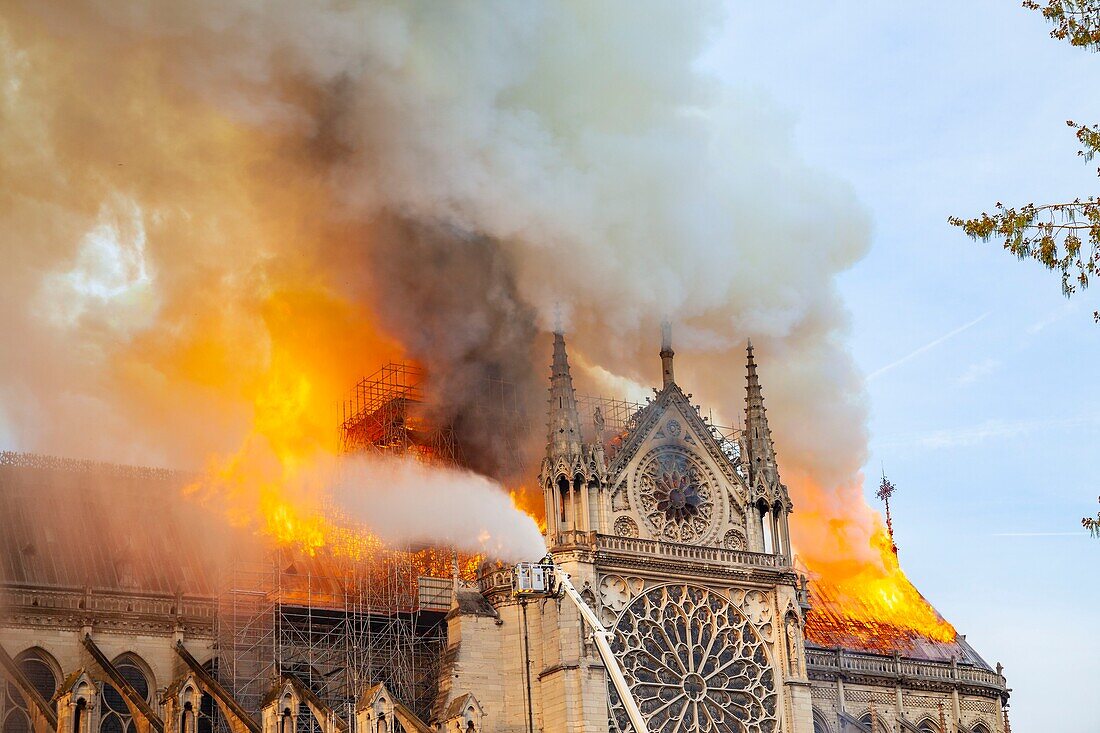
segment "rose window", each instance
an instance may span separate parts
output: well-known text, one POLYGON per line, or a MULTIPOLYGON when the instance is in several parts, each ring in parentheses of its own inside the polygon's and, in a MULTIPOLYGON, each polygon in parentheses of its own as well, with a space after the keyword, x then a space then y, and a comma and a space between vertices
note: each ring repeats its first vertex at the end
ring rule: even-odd
POLYGON ((674 445, 655 449, 642 463, 637 483, 640 504, 644 518, 658 539, 676 542, 690 542, 699 540, 709 529, 713 512, 712 491, 704 470, 687 451, 674 445))
MULTIPOLYGON (((777 695, 773 673, 767 659, 764 642, 741 613, 726 598, 704 588, 689 585, 659 586, 635 598, 624 610, 614 628, 612 650, 620 660, 626 679, 651 732, 698 731, 702 733, 773 733, 778 730, 777 695)), ((609 683, 612 731, 632 731, 626 711, 613 686, 609 683)))

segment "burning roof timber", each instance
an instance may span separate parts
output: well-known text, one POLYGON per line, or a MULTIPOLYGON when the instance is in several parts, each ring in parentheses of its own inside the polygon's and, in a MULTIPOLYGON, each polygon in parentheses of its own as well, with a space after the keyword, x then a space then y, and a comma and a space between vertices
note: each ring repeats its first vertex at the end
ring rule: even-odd
POLYGON ((961 635, 950 641, 941 641, 906 628, 877 620, 875 610, 868 605, 846 598, 842 600, 835 587, 818 578, 809 584, 812 609, 806 615, 805 636, 808 643, 825 648, 839 648, 847 650, 881 654, 894 654, 913 659, 940 662, 957 661, 991 669, 961 635))
MULTIPOLYGON (((309 553, 287 547, 273 548, 245 531, 237 531, 220 517, 184 497, 184 489, 195 477, 183 472, 9 452, 0 453, 0 492, 6 509, 0 513, 0 584, 28 587, 213 598, 234 580, 224 558, 233 556, 235 566, 268 567, 252 579, 265 583, 272 600, 283 604, 339 609, 350 603, 377 612, 410 612, 418 605, 418 577, 450 577, 452 553, 442 548, 384 548, 368 539, 341 544, 342 554, 323 550, 309 553)), ((465 571, 472 559, 462 556, 459 564, 465 571)))
MULTIPOLYGON (((192 541, 206 517, 186 509, 179 494, 191 477, 181 472, 3 452, 0 456, 0 486, 8 510, 0 514, 0 583, 43 587, 88 587, 105 590, 213 596, 217 591, 217 549, 208 543, 192 541), (128 520, 151 503, 158 505, 163 521, 155 524, 128 520), (101 500, 98 486, 110 489, 110 502, 101 500), (61 544, 86 551, 65 552, 61 544)), ((945 662, 953 659, 989 668, 962 637, 952 642, 937 641, 904 628, 876 621, 873 608, 852 608, 852 601, 841 602, 835 589, 819 578, 810 585, 812 607, 806 621, 806 640, 815 646, 885 654, 897 653, 909 658, 945 662)), ((365 562, 356 569, 346 561, 322 553, 313 555, 284 551, 279 559, 280 591, 284 603, 339 607, 373 578, 365 562), (294 582, 309 583, 308 593, 294 582)), ((416 552, 403 592, 394 595, 400 608, 411 609, 417 576, 447 577, 450 573, 450 555, 444 551, 423 548, 416 552)), ((463 558, 464 568, 473 558, 463 558)))

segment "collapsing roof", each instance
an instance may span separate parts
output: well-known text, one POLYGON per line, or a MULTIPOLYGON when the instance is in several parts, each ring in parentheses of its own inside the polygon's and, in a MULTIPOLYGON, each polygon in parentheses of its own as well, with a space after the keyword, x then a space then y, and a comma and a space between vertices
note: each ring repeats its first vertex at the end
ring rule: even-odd
MULTIPOLYGON (((226 555, 211 541, 225 531, 225 524, 181 496, 191 475, 164 470, 10 453, 0 453, 0 490, 6 511, 0 512, 0 583, 44 587, 82 588, 213 597, 217 594, 217 559, 226 555), (203 524, 217 521, 220 532, 203 532, 203 524)), ((898 653, 912 659, 947 662, 952 659, 989 669, 989 665, 960 637, 951 642, 936 641, 907 629, 876 621, 872 608, 853 608, 853 601, 840 598, 837 590, 818 580, 810 584, 812 607, 806 618, 806 641, 814 646, 884 654, 898 653)), ((293 575, 309 576, 311 600, 338 606, 350 590, 338 582, 348 568, 335 569, 323 555, 314 557, 287 556, 280 570, 284 602, 310 602, 296 595, 293 575), (326 592, 317 585, 325 581, 336 584, 326 592)), ((417 574, 447 575, 446 558, 425 549, 414 565, 409 593, 414 595, 417 574)), ((369 573, 351 573, 358 582, 369 581, 369 573)))
POLYGON ((809 587, 812 607, 806 617, 805 638, 808 643, 821 647, 882 654, 897 653, 904 657, 926 661, 949 662, 953 659, 961 663, 974 665, 987 669, 991 669, 961 635, 951 642, 934 640, 915 631, 875 620, 876 615, 873 609, 857 601, 846 598, 840 599, 837 589, 819 579, 812 582, 809 587))

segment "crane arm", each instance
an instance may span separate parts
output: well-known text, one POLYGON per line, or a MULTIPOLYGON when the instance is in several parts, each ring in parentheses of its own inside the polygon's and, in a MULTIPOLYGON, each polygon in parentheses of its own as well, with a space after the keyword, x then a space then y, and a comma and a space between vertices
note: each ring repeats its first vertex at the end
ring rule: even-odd
POLYGON ((569 575, 555 564, 552 571, 558 587, 576 606, 581 615, 593 630, 592 638, 636 733, 648 733, 648 728, 626 680, 620 666, 611 649, 610 642, 611 635, 603 625, 596 614, 589 606, 571 583, 569 575))

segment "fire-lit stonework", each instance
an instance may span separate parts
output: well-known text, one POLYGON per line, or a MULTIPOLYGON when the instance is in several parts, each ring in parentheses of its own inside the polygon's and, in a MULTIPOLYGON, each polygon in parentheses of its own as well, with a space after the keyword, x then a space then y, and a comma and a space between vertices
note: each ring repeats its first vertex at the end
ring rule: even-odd
POLYGON ((654 534, 668 541, 689 543, 702 537, 711 526, 714 509, 712 490, 704 470, 692 454, 676 446, 664 446, 654 449, 643 461, 637 484, 638 501, 643 519, 654 534))
MULTIPOLYGON (((685 728, 703 733, 738 730, 748 733, 770 733, 778 729, 778 696, 764 641, 745 615, 723 596, 705 588, 687 585, 659 586, 637 597, 618 615, 612 647, 633 683, 631 689, 643 713, 648 716, 651 733, 670 733, 685 728)), ((614 729, 624 733, 632 729, 613 686, 609 688, 614 729)))
MULTIPOLYGON (((925 635, 916 616, 908 627, 873 606, 847 609, 837 591, 819 581, 812 586, 793 564, 787 518, 794 505, 780 477, 750 346, 744 428, 733 437, 709 424, 674 381, 671 347, 662 350, 664 387, 622 425, 608 425, 603 414, 585 416, 573 389, 563 336, 558 334, 551 368, 550 435, 539 481, 544 493, 547 545, 613 634, 613 648, 651 731, 824 733, 923 730, 941 718, 958 731, 992 733, 1003 729, 1001 707, 1006 695, 1003 676, 988 667, 920 597, 917 611, 927 607, 932 635, 925 635), (896 630, 879 638, 854 622, 860 618, 880 618, 880 628, 896 630), (837 651, 819 644, 836 639, 863 639, 861 645, 837 651), (814 609, 811 588, 823 592, 821 610, 814 609)), ((553 602, 517 605, 503 570, 487 568, 480 585, 501 624, 499 632, 473 617, 452 619, 451 644, 457 660, 440 700, 463 689, 506 689, 505 698, 531 701, 530 711, 498 706, 494 713, 514 731, 630 731, 625 711, 572 607, 553 602), (516 641, 526 650, 517 660, 506 651, 487 668, 477 661, 482 639, 499 638, 505 651, 516 641)))
MULTIPOLYGON (((0 457, 0 483, 8 505, 0 515, 0 551, 7 560, 0 588, 0 669, 8 683, 0 698, 0 733, 626 733, 630 729, 587 629, 573 606, 555 598, 517 599, 508 566, 484 562, 464 581, 463 562, 431 549, 403 554, 375 547, 355 557, 375 563, 352 572, 329 556, 276 552, 250 577, 238 561, 229 591, 215 587, 209 546, 190 540, 200 534, 197 509, 165 500, 166 490, 179 498, 188 476, 3 453, 0 457), (155 506, 167 533, 134 521, 155 506), (57 542, 93 549, 60 563, 57 542), (88 498, 93 484, 110 488, 112 506, 88 498)), ((554 338, 548 442, 537 480, 544 502, 546 545, 613 636, 612 647, 653 733, 929 733, 1005 733, 1006 682, 923 599, 897 610, 846 597, 843 589, 804 576, 792 557, 787 515, 796 509, 779 473, 750 346, 743 429, 726 431, 708 423, 673 379, 671 347, 662 350, 664 385, 648 404, 613 413, 585 406, 573 390, 563 335, 554 338)), ((406 438, 405 404, 383 391, 371 416, 406 438)))

